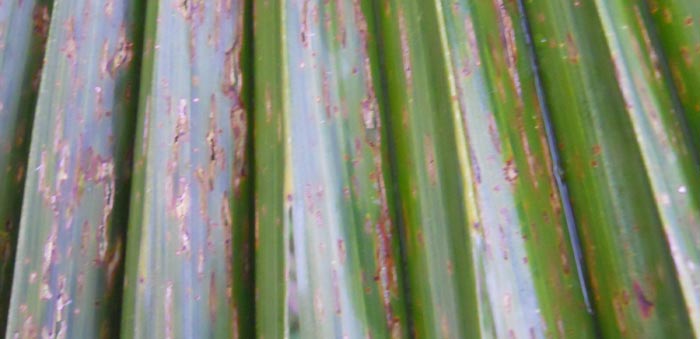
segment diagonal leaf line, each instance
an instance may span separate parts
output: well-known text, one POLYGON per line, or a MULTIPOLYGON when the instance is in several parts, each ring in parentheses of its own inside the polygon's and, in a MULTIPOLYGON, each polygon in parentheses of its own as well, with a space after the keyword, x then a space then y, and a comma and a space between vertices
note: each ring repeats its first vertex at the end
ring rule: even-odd
POLYGON ((538 100, 541 102, 542 108, 541 113, 543 118, 545 131, 552 161, 553 173, 562 201, 562 205, 568 229, 569 239, 573 250, 579 281, 582 287, 581 289, 588 313, 595 316, 590 299, 589 292, 589 284, 586 278, 587 272, 583 256, 581 243, 577 232, 578 228, 573 214, 573 210, 570 197, 566 183, 563 177, 564 171, 562 167, 555 133, 552 127, 551 116, 546 99, 544 94, 537 56, 532 38, 532 34, 527 15, 524 6, 523 0, 517 0, 518 9, 521 15, 520 23, 525 33, 527 52, 531 61, 538 100))
MULTIPOLYGON (((372 7, 372 17, 373 25, 375 32, 371 32, 376 38, 377 49, 376 53, 380 70, 379 79, 380 87, 376 90, 382 95, 388 94, 388 81, 386 71, 386 61, 384 35, 380 26, 382 21, 380 15, 381 7, 380 0, 370 0, 372 7)), ((386 99, 378 101, 379 109, 387 139, 387 148, 389 168, 389 175, 392 182, 398 183, 398 170, 400 165, 396 156, 396 143, 394 135, 393 122, 391 116, 391 105, 390 100, 386 99)), ((401 264, 404 268, 408 267, 408 254, 406 248, 406 240, 405 221, 403 215, 400 211, 402 197, 400 193, 398 184, 394 184, 391 188, 391 192, 386 192, 392 196, 394 214, 399 240, 399 251, 401 264)), ((414 314, 412 299, 407 296, 411 295, 410 277, 407 269, 401 270, 402 289, 401 293, 406 297, 406 315, 408 332, 412 338, 415 334, 414 314)))

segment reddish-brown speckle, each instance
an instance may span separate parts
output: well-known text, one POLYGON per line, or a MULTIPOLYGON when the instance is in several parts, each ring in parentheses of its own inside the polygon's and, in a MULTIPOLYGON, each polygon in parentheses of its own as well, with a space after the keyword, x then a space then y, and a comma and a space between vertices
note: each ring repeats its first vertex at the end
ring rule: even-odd
POLYGON ((640 312, 644 318, 648 318, 653 310, 655 304, 649 300, 644 293, 643 289, 639 283, 635 281, 633 284, 633 287, 635 294, 638 306, 640 312))

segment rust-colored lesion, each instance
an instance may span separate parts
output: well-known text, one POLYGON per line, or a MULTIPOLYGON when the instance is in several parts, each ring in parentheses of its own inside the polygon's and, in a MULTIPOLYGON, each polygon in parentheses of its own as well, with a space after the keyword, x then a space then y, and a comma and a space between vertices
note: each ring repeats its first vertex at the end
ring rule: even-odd
POLYGON ((466 72, 465 75, 469 75, 476 69, 480 67, 482 63, 480 53, 479 44, 477 40, 476 33, 474 28, 474 24, 471 16, 466 16, 464 20, 464 28, 467 35, 467 40, 469 48, 468 51, 469 51, 468 55, 470 59, 463 61, 466 68, 466 72))
POLYGON ((309 0, 303 0, 302 8, 301 13, 301 22, 300 37, 299 37, 303 47, 308 49, 310 45, 309 39, 310 35, 308 17, 308 12, 309 0))
MULTIPOLYGON (((626 334, 628 330, 627 326, 626 317, 625 313, 630 301, 629 294, 626 290, 623 290, 613 296, 613 306, 615 313, 615 319, 617 324, 617 328, 622 335, 626 334)), ((596 296, 599 297, 599 295, 596 296)))
POLYGON ((209 285, 208 301, 209 319, 210 323, 215 324, 217 319, 216 315, 217 315, 218 302, 216 280, 216 272, 213 270, 210 274, 209 285))
POLYGON ((128 68, 133 59, 134 50, 134 46, 133 42, 129 41, 127 37, 126 27, 122 26, 120 29, 117 42, 117 46, 114 54, 108 62, 107 64, 107 68, 111 77, 114 79, 120 70, 128 68))
POLYGON ((329 74, 328 70, 326 70, 324 66, 321 66, 321 81, 322 83, 321 88, 322 96, 324 104, 324 108, 326 116, 326 118, 330 120, 333 116, 333 101, 331 95, 331 86, 329 78, 329 74))
POLYGON ((77 64, 78 60, 77 61, 78 44, 76 39, 75 26, 75 18, 72 16, 70 16, 63 25, 64 27, 66 37, 65 42, 61 50, 74 68, 77 64))
POLYGON ((649 318, 654 310, 654 303, 645 295, 644 291, 639 282, 635 281, 633 284, 633 288, 637 302, 638 308, 643 318, 649 318))
MULTIPOLYGON (((637 50, 641 57, 644 57, 648 53, 652 66, 654 74, 655 79, 660 80, 662 79, 661 62, 659 56, 650 36, 647 26, 643 18, 639 7, 635 5, 634 9, 639 29, 640 29, 645 46, 645 50, 640 52, 637 45, 637 50)), ((634 39, 632 42, 636 45, 637 43, 634 39)))
POLYGON ((504 168, 503 166, 503 173, 506 181, 511 184, 513 185, 515 184, 518 177, 518 170, 517 170, 515 162, 513 158, 511 158, 506 161, 504 168))
POLYGON ((494 148, 498 154, 502 154, 502 147, 501 140, 497 125, 494 117, 492 114, 488 116, 488 132, 490 140, 494 148))
POLYGON ((180 248, 177 250, 176 254, 185 256, 186 258, 190 258, 191 254, 191 246, 188 218, 189 218, 191 201, 189 184, 185 178, 180 178, 178 185, 178 193, 175 205, 175 214, 178 225, 178 236, 180 244, 180 248))
POLYGON ((33 23, 33 31, 37 36, 41 37, 44 42, 48 35, 50 19, 49 11, 48 6, 44 5, 37 5, 34 9, 32 17, 33 23))
POLYGON ((408 28, 406 25, 405 15, 401 7, 398 12, 398 24, 400 37, 401 53, 404 75, 405 80, 406 84, 407 94, 410 96, 413 91, 413 77, 411 55, 411 47, 409 41, 409 35, 408 28))
POLYGON ((694 21, 692 17, 693 16, 687 15, 683 21, 683 24, 687 27, 689 27, 693 25, 694 21))
POLYGON ((425 164, 430 182, 433 185, 437 185, 437 166, 435 156, 435 151, 432 139, 429 135, 424 135, 423 140, 423 149, 425 156, 425 164))
MULTIPOLYGON (((392 339, 394 334, 400 334, 401 329, 400 321, 394 313, 392 305, 392 300, 399 292, 399 288, 397 280, 396 263, 393 251, 393 233, 394 231, 387 198, 387 193, 382 168, 382 159, 380 143, 381 143, 380 136, 377 136, 377 142, 371 146, 372 154, 375 168, 370 177, 376 184, 377 189, 376 193, 379 200, 379 215, 377 219, 374 223, 377 248, 375 252, 375 261, 377 265, 377 271, 375 272, 381 297, 383 302, 387 326, 392 332, 392 339)), ((374 221, 368 220, 367 220, 368 225, 374 221)))
POLYGON ((573 35, 570 31, 566 37, 566 47, 567 51, 568 59, 571 63, 578 64, 580 59, 580 54, 573 35))
POLYGON ((204 219, 207 224, 207 242, 209 243, 210 236, 210 232, 209 228, 210 221, 207 210, 208 204, 208 198, 210 189, 213 189, 213 180, 211 176, 199 165, 195 170, 195 177, 199 186, 199 210, 200 216, 204 219))
POLYGON ((346 47, 347 34, 345 26, 345 17, 344 4, 347 2, 340 0, 335 0, 335 4, 336 16, 335 18, 337 27, 336 37, 335 37, 338 42, 342 48, 346 47))
POLYGON ((239 34, 235 39, 231 47, 226 50, 224 57, 224 74, 223 81, 221 86, 221 90, 224 95, 232 100, 241 101, 240 95, 243 84, 242 70, 240 64, 242 48, 241 37, 239 34))
POLYGON ((520 80, 520 74, 517 68, 518 56, 518 51, 514 25, 511 17, 508 13, 503 0, 494 0, 494 4, 498 10, 499 30, 501 39, 505 48, 508 72, 513 86, 516 91, 518 98, 522 97, 522 92, 520 80))
MULTIPOLYGON (((224 234, 225 258, 234 258, 233 249, 233 235, 232 237, 233 223, 232 216, 229 204, 229 193, 225 191, 222 195, 221 206, 221 215, 223 226, 222 230, 224 234)), ((232 295, 234 279, 233 272, 233 260, 226 260, 226 297, 229 304, 233 303, 233 293, 232 295)))

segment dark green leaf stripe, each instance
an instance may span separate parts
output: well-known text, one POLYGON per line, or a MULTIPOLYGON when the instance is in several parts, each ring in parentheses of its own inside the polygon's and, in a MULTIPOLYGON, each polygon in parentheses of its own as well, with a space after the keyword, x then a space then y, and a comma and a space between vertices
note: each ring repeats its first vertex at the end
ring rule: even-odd
POLYGON ((288 303, 287 283, 289 279, 286 264, 290 242, 288 223, 291 216, 288 212, 291 207, 285 193, 290 191, 288 155, 287 126, 284 113, 287 109, 287 77, 284 66, 286 49, 283 16, 286 0, 269 0, 267 1, 253 1, 254 32, 254 72, 255 76, 254 103, 255 108, 253 123, 255 190, 254 196, 255 210, 254 242, 255 270, 256 336, 260 338, 275 339, 289 336, 288 303))
MULTIPOLYGON (((669 100, 658 93, 640 91, 664 86, 663 80, 640 85, 623 75, 625 63, 632 62, 633 50, 623 51, 615 42, 626 38, 630 47, 636 39, 640 49, 644 48, 642 31, 628 32, 626 36, 612 36, 613 26, 622 24, 619 20, 636 15, 634 10, 627 11, 613 22, 611 17, 605 18, 607 8, 593 0, 563 1, 523 0, 542 77, 542 83, 562 157, 566 180, 570 189, 572 205, 584 250, 598 322, 604 337, 693 337, 688 316, 684 311, 684 301, 664 234, 664 226, 670 214, 658 206, 666 203, 660 194, 664 180, 654 181, 652 176, 662 173, 647 173, 652 157, 662 151, 672 153, 678 150, 657 148, 659 135, 671 138, 670 118, 660 118, 656 126, 648 121, 655 105, 670 105, 669 100), (657 101, 650 104, 635 102, 645 96, 657 101), (659 128, 663 132, 648 129, 649 125, 659 128)), ((643 77, 650 69, 643 66, 634 76, 643 77)), ((629 20, 623 29, 634 31, 629 20)), ((666 156, 683 158, 682 152, 666 156)), ((613 1, 606 4, 615 7, 621 1, 613 1)), ((676 187, 669 194, 679 194, 676 187)), ((690 173, 676 169, 683 175, 690 173)))
MULTIPOLYGON (((34 125, 17 251, 17 258, 6 337, 100 338, 118 335, 123 262, 131 164, 130 159, 137 92, 137 54, 140 38, 140 6, 134 1, 75 0, 58 2, 54 6, 34 125)), ((35 20, 45 20, 44 9, 37 9, 35 20)), ((35 29, 44 27, 42 22, 35 29)))
POLYGON ((247 145, 248 119, 243 99, 243 44, 245 13, 245 1, 188 1, 175 3, 163 0, 148 2, 147 21, 135 163, 134 188, 132 196, 122 327, 124 338, 247 338, 252 336, 252 272, 249 263, 251 247, 247 231, 252 222, 249 213, 247 145))
POLYGON ((466 150, 458 148, 456 133, 460 133, 461 118, 456 110, 445 47, 440 43, 444 28, 438 13, 442 10, 438 2, 417 0, 384 0, 377 3, 383 38, 382 52, 384 57, 388 104, 389 108, 385 115, 390 127, 390 135, 394 143, 396 175, 399 197, 397 212, 403 221, 408 282, 410 294, 410 308, 413 319, 413 335, 419 338, 476 338, 480 335, 479 313, 471 244, 466 201, 467 186, 462 170, 468 171, 464 157, 466 150))

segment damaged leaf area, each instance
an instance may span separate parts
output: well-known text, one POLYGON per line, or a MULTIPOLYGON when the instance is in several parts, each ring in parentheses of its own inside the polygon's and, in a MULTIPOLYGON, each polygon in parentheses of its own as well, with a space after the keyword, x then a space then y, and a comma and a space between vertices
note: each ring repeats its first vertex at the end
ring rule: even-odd
POLYGON ((248 135, 247 112, 243 98, 242 64, 245 1, 162 1, 148 2, 140 100, 135 161, 124 292, 122 331, 126 337, 148 338, 219 337, 246 338, 251 336, 252 267, 248 264, 252 250, 248 234, 250 220, 247 211, 248 188, 247 145, 248 135))
MULTIPOLYGON (((604 337, 693 337, 688 314, 676 311, 685 307, 682 291, 677 279, 670 250, 665 238, 665 226, 670 216, 686 218, 688 210, 679 212, 663 206, 670 197, 663 197, 664 186, 675 180, 688 180, 693 168, 692 163, 680 151, 683 147, 673 133, 671 118, 661 116, 663 110, 669 115, 674 108, 669 98, 659 94, 665 83, 659 80, 640 85, 639 78, 651 80, 657 77, 654 65, 654 50, 648 48, 645 35, 636 22, 634 6, 624 7, 621 1, 595 1, 553 2, 538 0, 524 0, 524 5, 532 34, 531 40, 539 61, 544 96, 551 112, 551 120, 561 154, 564 177, 568 184, 572 207, 579 231, 590 283, 592 299, 601 333, 604 337), (650 163, 660 164, 674 157, 678 163, 661 165, 677 167, 669 175, 646 168, 650 163), (574 63, 568 56, 573 48, 578 52, 574 63), (609 15, 614 12, 625 14, 612 21, 609 15), (635 62, 639 68, 630 68, 635 62), (664 137, 670 144, 664 146, 664 137)), ((683 209, 692 206, 685 203, 673 207, 683 209)))
POLYGON ((48 28, 52 1, 27 1, 0 1, 0 328, 5 329, 9 304, 15 257, 15 248, 19 225, 24 185, 27 172, 27 160, 34 113, 48 28))
POLYGON ((349 0, 305 0, 287 2, 283 12, 287 41, 284 65, 289 81, 288 104, 284 113, 289 125, 289 167, 291 207, 292 215, 289 226, 291 253, 286 264, 289 318, 289 333, 304 338, 340 338, 345 337, 402 338, 408 335, 403 301, 397 228, 390 208, 389 173, 383 156, 384 146, 376 72, 378 64, 373 29, 373 11, 369 1, 349 0))
POLYGON ((483 336, 506 337, 568 337, 595 338, 593 319, 587 311, 584 291, 572 249, 566 217, 556 180, 543 117, 541 103, 537 95, 531 57, 525 44, 525 34, 519 21, 517 3, 500 0, 487 1, 463 0, 459 1, 441 1, 442 17, 449 56, 450 79, 457 95, 455 103, 462 132, 457 137, 467 154, 462 156, 470 163, 466 181, 469 192, 469 221, 475 249, 475 265, 482 268, 476 278, 480 289, 486 292, 480 300, 479 310, 483 336))
POLYGON ((6 337, 98 338, 118 335, 123 261, 125 240, 124 236, 128 202, 134 110, 137 87, 132 84, 137 78, 137 64, 134 57, 136 42, 139 38, 138 18, 139 8, 135 2, 126 1, 115 4, 111 14, 103 10, 104 1, 65 1, 55 8, 49 30, 47 12, 37 3, 34 14, 35 34, 49 34, 45 65, 41 79, 27 172, 27 181, 17 251, 17 261, 12 290, 12 304, 8 321, 6 337), (107 73, 101 70, 105 61, 119 59, 119 66, 107 73), (101 53, 96 53, 94 46, 101 46, 101 53))

